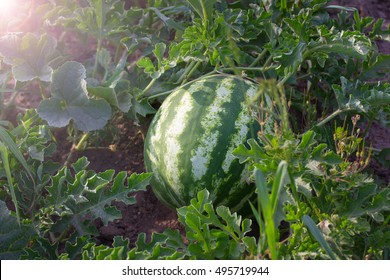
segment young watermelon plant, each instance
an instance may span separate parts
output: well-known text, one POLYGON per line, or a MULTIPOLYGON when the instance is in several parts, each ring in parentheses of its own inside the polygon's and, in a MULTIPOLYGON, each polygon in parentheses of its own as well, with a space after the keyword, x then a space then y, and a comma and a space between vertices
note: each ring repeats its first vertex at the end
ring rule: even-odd
POLYGON ((332 5, 326 0, 242 1, 235 2, 219 0, 149 1, 146 8, 132 7, 125 9, 123 1, 49 1, 38 8, 45 13, 46 24, 36 33, 7 34, 0 38, 1 76, 1 92, 12 96, 1 108, 10 108, 17 95, 32 85, 37 85, 42 97, 41 103, 18 118, 16 127, 2 121, 0 133, 1 170, 0 219, 6 226, 0 230, 0 257, 35 259, 389 259, 390 192, 388 184, 365 172, 371 158, 386 159, 386 151, 372 149, 358 128, 359 123, 379 121, 387 125, 390 109, 389 56, 378 52, 377 40, 389 40, 390 30, 382 19, 362 18, 355 9, 332 5), (67 127, 74 149, 82 149, 90 144, 97 132, 112 124, 118 115, 140 122, 159 107, 145 140, 145 164, 149 173, 128 175, 124 172, 88 170, 88 159, 82 158, 60 164, 48 160, 55 150, 52 127, 67 127), (150 182, 159 200, 176 209, 186 235, 170 229, 152 235, 149 241, 141 233, 134 245, 125 237, 115 237, 111 246, 97 244, 97 231, 94 220, 100 218, 105 225, 122 215, 110 202, 118 200, 128 204, 135 203, 134 193, 145 188, 150 182), (68 60, 69 43, 65 40, 70 34, 79 40, 96 42, 90 56, 82 61, 68 60), (236 213, 247 201, 251 212, 244 212, 236 213))

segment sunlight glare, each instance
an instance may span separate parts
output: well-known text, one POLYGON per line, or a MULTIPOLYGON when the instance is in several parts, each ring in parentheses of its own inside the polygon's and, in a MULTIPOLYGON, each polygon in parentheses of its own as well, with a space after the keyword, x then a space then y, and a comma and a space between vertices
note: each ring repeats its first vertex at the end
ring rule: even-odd
POLYGON ((10 31, 15 26, 26 18, 28 14, 28 8, 32 2, 31 0, 0 0, 0 34, 4 31, 10 31))
POLYGON ((12 7, 15 3, 15 1, 13 0, 0 0, 0 13, 2 14, 6 14, 12 7))

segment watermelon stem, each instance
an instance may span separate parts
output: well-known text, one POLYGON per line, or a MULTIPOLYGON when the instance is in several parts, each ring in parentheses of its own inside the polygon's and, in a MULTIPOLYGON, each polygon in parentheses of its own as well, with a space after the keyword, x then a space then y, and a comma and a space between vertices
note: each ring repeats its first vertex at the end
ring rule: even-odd
POLYGON ((222 71, 220 72, 227 71, 239 70, 246 71, 254 71, 265 72, 272 69, 276 69, 277 67, 278 66, 270 65, 272 66, 264 67, 234 67, 222 68, 221 68, 216 71, 222 71))
POLYGON ((188 74, 183 81, 182 84, 184 84, 192 75, 200 65, 201 63, 201 61, 198 61, 192 68, 188 74))
POLYGON ((195 61, 191 61, 188 66, 183 73, 179 78, 176 83, 179 84, 183 85, 184 82, 185 84, 185 80, 188 75, 188 74, 191 69, 195 64, 196 63, 195 61))
POLYGON ((66 160, 64 164, 64 166, 68 166, 72 157, 75 151, 76 152, 81 151, 85 145, 85 143, 88 139, 90 137, 90 133, 89 132, 85 132, 77 144, 74 141, 74 143, 71 150, 68 155, 66 160))
MULTIPOLYGON (((206 77, 214 75, 218 73, 217 71, 212 71, 196 79, 190 81, 180 86, 181 87, 183 87, 197 81, 202 79, 206 77)), ((149 100, 157 98, 163 96, 168 95, 178 89, 176 88, 174 88, 174 89, 166 91, 147 97, 148 99, 149 100)), ((222 72, 221 75, 223 74, 222 72)))
POLYGON ((264 57, 268 50, 267 49, 263 49, 263 50, 257 57, 250 65, 249 67, 253 67, 264 57))
POLYGON ((38 83, 39 88, 41 93, 42 99, 46 99, 48 98, 46 94, 44 86, 41 80, 40 79, 36 79, 38 83))
POLYGON ((153 86, 157 79, 152 79, 149 83, 145 88, 142 93, 139 97, 143 96, 149 89, 153 86))
POLYGON ((318 123, 313 126, 318 127, 319 127, 325 124, 340 114, 348 111, 352 110, 352 108, 346 108, 344 109, 338 109, 335 111, 330 115, 318 123))

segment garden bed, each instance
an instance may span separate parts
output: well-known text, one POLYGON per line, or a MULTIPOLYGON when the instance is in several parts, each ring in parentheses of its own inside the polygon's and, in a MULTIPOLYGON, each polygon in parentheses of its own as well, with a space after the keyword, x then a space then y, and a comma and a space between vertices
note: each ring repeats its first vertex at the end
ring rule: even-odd
MULTIPOLYGON (((143 160, 144 140, 152 115, 142 117, 138 123, 119 115, 111 125, 114 133, 105 138, 104 132, 89 142, 87 149, 80 151, 74 151, 69 155, 73 148, 68 138, 69 134, 66 128, 54 128, 53 132, 57 147, 57 152, 50 158, 61 163, 69 162, 68 166, 84 155, 90 162, 89 169, 99 172, 103 172, 109 169, 113 169, 117 172, 125 171, 128 175, 145 172, 143 160)), ((120 202, 113 202, 122 214, 122 218, 111 221, 105 226, 98 218, 95 222, 99 231, 97 239, 98 244, 111 245, 115 237, 119 236, 129 239, 131 246, 135 243, 140 233, 146 233, 148 241, 153 233, 160 233, 169 228, 180 231, 184 239, 185 235, 183 225, 179 223, 176 210, 168 208, 157 199, 149 186, 146 191, 140 191, 135 194, 137 203, 130 205, 120 202)), ((375 18, 384 18, 386 23, 390 23, 390 2, 380 0, 346 1, 332 1, 331 4, 355 7, 359 9, 361 16, 371 16, 375 18)), ((70 56, 67 60, 75 60, 84 64, 91 58, 96 47, 96 42, 82 42, 68 33, 69 38, 67 42, 70 56)), ((366 136, 367 146, 371 145, 376 150, 390 148, 390 127, 386 127, 376 120, 369 128, 366 136)), ((38 94, 20 94, 15 101, 15 107, 7 112, 4 119, 12 121, 15 125, 16 115, 23 112, 17 108, 37 108, 40 101, 38 84, 31 84, 31 91, 38 94)), ((390 176, 388 169, 384 167, 382 163, 372 160, 366 171, 373 174, 374 178, 388 185, 390 181, 390 176)), ((381 53, 390 54, 390 43, 385 41, 377 43, 381 53)), ((139 54, 135 53, 130 57, 129 64, 136 63, 139 54)), ((60 34, 59 27, 50 30, 56 35, 60 34)), ((360 124, 361 131, 366 129, 366 123, 360 124)), ((145 7, 145 2, 139 1, 138 6, 145 7)), ((127 8, 131 1, 126 1, 127 8)), ((158 101, 153 106, 158 107, 158 101)))

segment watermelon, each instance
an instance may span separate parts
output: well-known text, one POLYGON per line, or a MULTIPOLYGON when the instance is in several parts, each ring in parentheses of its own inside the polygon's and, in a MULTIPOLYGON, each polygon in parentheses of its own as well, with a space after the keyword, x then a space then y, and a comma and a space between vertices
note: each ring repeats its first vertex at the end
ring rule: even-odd
POLYGON ((195 81, 188 85, 178 88, 166 98, 157 112, 149 127, 145 141, 144 152, 144 160, 147 171, 153 173, 151 184, 157 198, 172 208, 177 208, 189 204, 191 199, 195 197, 199 191, 206 188, 215 204, 228 206, 234 211, 239 210, 254 193, 254 187, 247 184, 243 173, 246 169, 232 154, 233 150, 241 143, 245 143, 248 138, 255 136, 258 130, 258 126, 254 116, 248 106, 248 101, 255 97, 258 89, 255 83, 235 76, 225 75, 213 75, 195 81))

